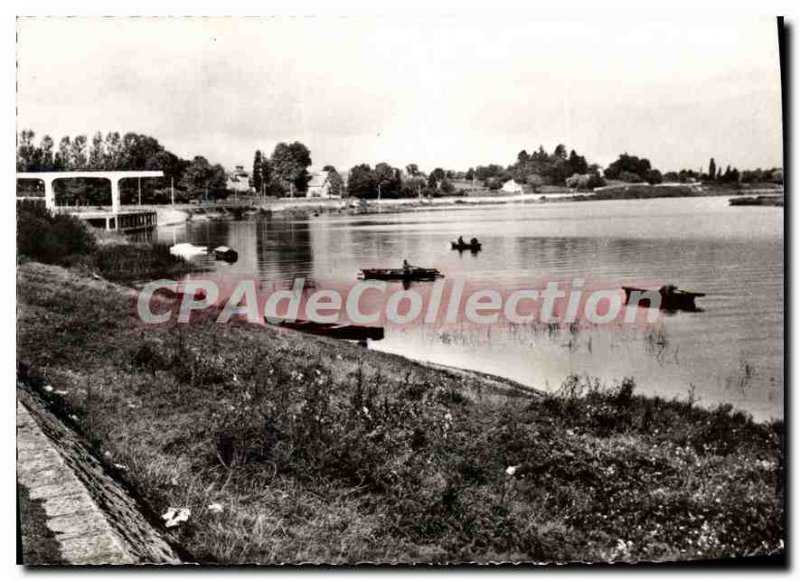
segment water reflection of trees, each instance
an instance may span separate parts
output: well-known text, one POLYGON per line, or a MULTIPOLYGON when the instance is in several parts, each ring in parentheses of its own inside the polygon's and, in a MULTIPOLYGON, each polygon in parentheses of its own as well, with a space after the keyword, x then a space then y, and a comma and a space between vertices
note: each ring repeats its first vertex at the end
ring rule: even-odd
POLYGON ((284 282, 293 280, 299 277, 310 278, 313 272, 313 254, 310 238, 309 225, 307 221, 298 221, 287 218, 270 216, 260 219, 256 223, 255 236, 259 268, 261 279, 267 281, 284 282))

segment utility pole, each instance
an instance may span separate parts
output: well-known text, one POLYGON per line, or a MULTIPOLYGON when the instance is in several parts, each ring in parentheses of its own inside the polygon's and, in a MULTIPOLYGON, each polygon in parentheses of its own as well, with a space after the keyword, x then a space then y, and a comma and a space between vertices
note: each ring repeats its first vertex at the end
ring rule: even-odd
POLYGON ((175 203, 174 192, 174 177, 171 177, 171 204, 173 207, 175 203))
POLYGON ((138 180, 138 205, 141 206, 142 204, 141 182, 141 177, 139 177, 138 180))

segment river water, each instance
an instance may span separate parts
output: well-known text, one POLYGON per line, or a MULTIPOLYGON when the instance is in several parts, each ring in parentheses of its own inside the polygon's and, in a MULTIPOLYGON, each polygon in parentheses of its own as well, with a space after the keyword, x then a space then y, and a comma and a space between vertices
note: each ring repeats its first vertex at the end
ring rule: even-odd
POLYGON ((428 325, 388 329, 385 340, 370 343, 370 347, 410 357, 500 375, 541 389, 556 390, 569 373, 584 375, 609 383, 629 376, 635 379, 639 393, 686 398, 690 392, 705 406, 728 402, 760 419, 783 418, 783 327, 784 304, 783 208, 768 207, 729 207, 725 197, 686 198, 455 207, 357 216, 332 213, 306 218, 274 216, 241 221, 215 220, 161 228, 154 235, 164 243, 190 242, 211 247, 225 245, 238 250, 239 260, 232 265, 205 257, 196 258, 219 275, 254 276, 268 284, 287 283, 300 276, 316 281, 318 286, 352 283, 361 267, 398 266, 404 257, 412 264, 438 268, 448 280, 460 277, 478 285, 510 286, 545 280, 568 280, 577 277, 607 286, 676 284, 681 288, 708 294, 697 302, 702 311, 664 315, 657 324, 644 327, 606 326, 583 328, 529 328, 504 325, 465 330, 443 329, 428 325), (483 241, 483 251, 477 254, 452 252, 448 243, 459 235, 483 241))

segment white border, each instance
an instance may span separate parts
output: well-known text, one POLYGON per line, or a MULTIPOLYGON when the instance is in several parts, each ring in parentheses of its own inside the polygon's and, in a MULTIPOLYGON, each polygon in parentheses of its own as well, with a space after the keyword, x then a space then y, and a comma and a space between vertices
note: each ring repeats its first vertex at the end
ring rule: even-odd
MULTIPOLYGON (((798 107, 798 61, 796 57, 800 22, 800 3, 787 1, 719 0, 712 1, 674 0, 667 2, 617 1, 598 2, 571 0, 541 2, 533 6, 526 1, 426 0, 408 0, 395 4, 381 0, 357 0, 335 4, 303 0, 274 2, 236 0, 214 3, 205 0, 181 2, 158 0, 123 1, 112 4, 100 1, 26 1, 12 0, 3 4, 0 25, 4 37, 1 65, 5 82, 2 91, 2 157, 3 183, 8 186, 3 199, 0 233, 0 258, 3 262, 0 297, 4 306, 0 323, 4 347, 0 352, 0 365, 6 380, 5 403, 2 407, 4 434, 2 441, 2 466, 6 475, 2 481, 2 554, 0 560, 5 578, 22 578, 25 569, 14 565, 16 559, 15 514, 16 492, 12 469, 15 465, 15 407, 14 403, 15 337, 15 282, 10 273, 15 267, 14 153, 16 128, 15 113, 15 15, 259 15, 263 14, 310 15, 378 14, 390 17, 395 13, 442 13, 457 15, 472 11, 488 11, 494 14, 508 12, 510 18, 529 17, 534 19, 609 16, 615 10, 624 9, 627 15, 639 13, 642 19, 674 18, 684 14, 688 19, 716 18, 733 15, 771 16, 784 15, 792 31, 791 77, 795 80, 790 108, 794 122, 788 132, 794 136, 798 107)), ((484 569, 467 572, 463 570, 449 571, 423 569, 419 571, 365 570, 359 574, 397 577, 474 574, 494 577, 509 573, 564 578, 589 574, 616 575, 626 571, 622 569, 598 571, 495 571, 484 569)), ((283 571, 294 576, 351 575, 354 570, 283 571)), ((792 387, 787 376, 786 389, 791 408, 786 415, 790 434, 792 421, 797 418, 797 395, 791 395, 792 387)), ((227 571, 239 577, 257 578, 282 572, 274 568, 267 570, 247 570, 227 571)), ((687 579, 708 577, 710 570, 661 572, 687 579)), ((795 177, 791 169, 798 167, 796 142, 786 172, 793 186, 795 177)), ((155 578, 162 570, 149 569, 140 571, 125 570, 124 574, 155 578)), ((790 249, 785 249, 792 258, 791 273, 797 268, 797 234, 790 249)), ((750 575, 759 573, 746 570, 720 570, 723 575, 750 575)), ((800 342, 792 345, 791 360, 800 361, 800 342)), ((68 571, 37 572, 37 576, 68 576, 68 571)), ((203 570, 203 577, 217 577, 226 573, 221 570, 203 570)), ((792 225, 798 225, 797 203, 791 203, 792 225)), ((791 323, 794 330, 798 319, 797 305, 795 301, 791 323)), ((179 574, 195 575, 201 572, 185 568, 179 574)), ((793 517, 788 527, 790 532, 798 531, 793 517)), ((797 502, 796 488, 792 487, 789 498, 797 502)), ((797 455, 793 452, 788 462, 791 468, 797 455)), ((642 576, 643 570, 631 570, 632 575, 642 576)), ((87 570, 71 573, 83 575, 87 570)))

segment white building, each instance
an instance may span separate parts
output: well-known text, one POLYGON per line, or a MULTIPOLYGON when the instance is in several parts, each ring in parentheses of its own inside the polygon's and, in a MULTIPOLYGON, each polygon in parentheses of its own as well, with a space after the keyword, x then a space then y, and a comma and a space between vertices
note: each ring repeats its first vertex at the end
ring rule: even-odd
POLYGON ((318 197, 325 198, 333 197, 331 194, 331 184, 328 176, 328 172, 322 171, 310 171, 311 180, 308 182, 307 197, 312 198, 318 197))
POLYGON ((249 173, 245 171, 243 166, 237 165, 234 171, 227 173, 226 189, 241 193, 246 193, 250 191, 250 186, 249 173))
POLYGON ((521 185, 516 182, 512 179, 503 184, 502 191, 509 193, 522 193, 523 189, 521 185))

